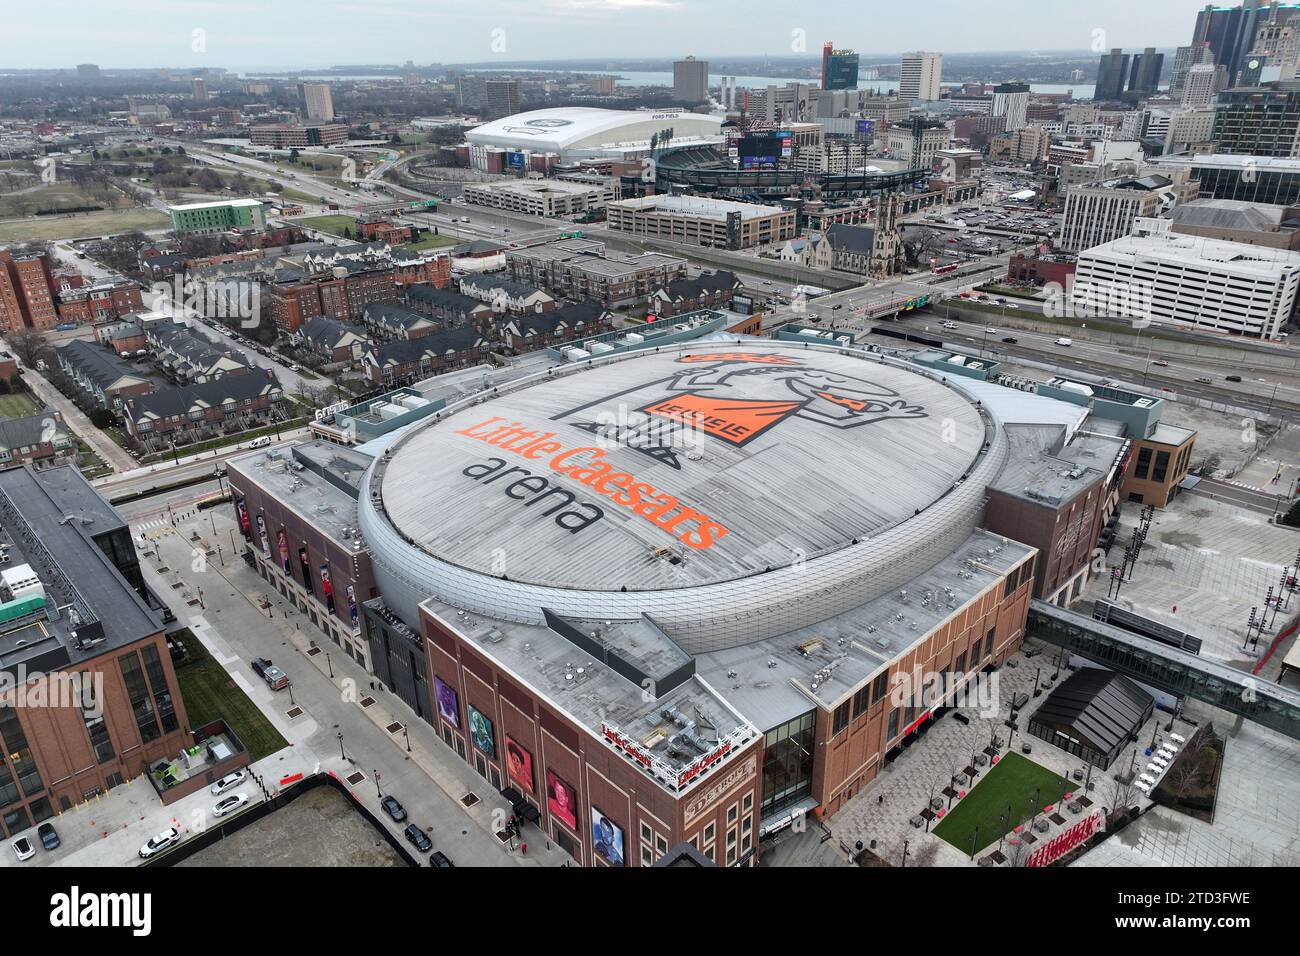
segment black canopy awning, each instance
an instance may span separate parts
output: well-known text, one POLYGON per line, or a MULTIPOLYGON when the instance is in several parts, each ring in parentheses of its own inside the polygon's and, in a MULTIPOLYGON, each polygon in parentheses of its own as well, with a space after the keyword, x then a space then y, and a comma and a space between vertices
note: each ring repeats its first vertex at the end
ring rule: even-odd
POLYGON ((514 805, 514 813, 521 819, 536 825, 540 823, 540 814, 537 808, 526 800, 522 800, 518 803, 514 805))
POLYGON ((500 791, 502 797, 515 809, 521 799, 522 801, 522 795, 512 787, 508 786, 500 791))

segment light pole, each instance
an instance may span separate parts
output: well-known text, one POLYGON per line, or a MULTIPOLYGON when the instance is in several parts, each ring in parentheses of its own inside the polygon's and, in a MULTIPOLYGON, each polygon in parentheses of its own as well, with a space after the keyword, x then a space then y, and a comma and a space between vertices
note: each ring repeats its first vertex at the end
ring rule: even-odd
POLYGON ((329 676, 331 680, 335 678, 332 670, 332 663, 329 652, 326 652, 327 664, 329 671, 329 676))
POLYGON ((376 769, 372 772, 374 773, 377 793, 377 796, 382 798, 382 794, 380 786, 381 778, 381 773, 376 769))
POLYGON ((339 743, 341 759, 346 760, 346 755, 344 750, 343 741, 343 735, 340 730, 337 734, 337 739, 339 743))
POLYGON ((403 724, 404 735, 405 739, 406 749, 409 754, 412 750, 409 738, 409 728, 407 724, 403 724))

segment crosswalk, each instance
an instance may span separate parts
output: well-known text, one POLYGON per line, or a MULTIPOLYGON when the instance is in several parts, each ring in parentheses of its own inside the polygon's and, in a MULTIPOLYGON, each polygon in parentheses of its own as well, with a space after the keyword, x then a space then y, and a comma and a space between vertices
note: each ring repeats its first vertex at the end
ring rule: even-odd
POLYGON ((133 530, 137 536, 142 535, 151 540, 155 540, 170 535, 177 535, 177 531, 172 525, 169 519, 165 517, 160 517, 138 523, 132 525, 133 530))

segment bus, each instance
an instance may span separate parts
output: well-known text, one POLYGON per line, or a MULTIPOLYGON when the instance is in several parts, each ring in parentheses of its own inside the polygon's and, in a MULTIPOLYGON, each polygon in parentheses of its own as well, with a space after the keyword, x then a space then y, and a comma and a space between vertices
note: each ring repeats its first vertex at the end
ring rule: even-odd
POLYGON ((932 274, 936 275, 952 273, 956 271, 958 267, 959 263, 952 263, 947 265, 935 266, 932 270, 932 274))

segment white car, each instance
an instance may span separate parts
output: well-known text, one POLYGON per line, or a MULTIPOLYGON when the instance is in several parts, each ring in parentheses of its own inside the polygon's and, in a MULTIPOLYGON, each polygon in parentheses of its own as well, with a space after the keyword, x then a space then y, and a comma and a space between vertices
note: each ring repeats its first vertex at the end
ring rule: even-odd
POLYGON ((147 859, 156 855, 166 849, 179 842, 181 838, 181 832, 175 828, 167 828, 143 845, 138 852, 140 858, 147 859))
POLYGON ((19 861, 24 861, 32 857, 35 852, 33 846, 27 837, 20 837, 12 841, 11 845, 19 861))
POLYGON ((241 769, 233 772, 220 779, 209 788, 212 795, 218 796, 243 782, 247 777, 247 771, 241 769))
POLYGON ((237 794, 233 794, 224 798, 214 805, 212 809, 212 813, 214 817, 222 817, 234 812, 248 803, 249 797, 243 792, 237 794))

